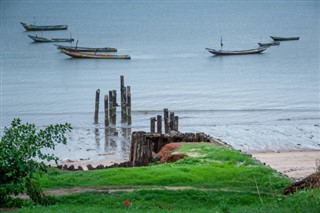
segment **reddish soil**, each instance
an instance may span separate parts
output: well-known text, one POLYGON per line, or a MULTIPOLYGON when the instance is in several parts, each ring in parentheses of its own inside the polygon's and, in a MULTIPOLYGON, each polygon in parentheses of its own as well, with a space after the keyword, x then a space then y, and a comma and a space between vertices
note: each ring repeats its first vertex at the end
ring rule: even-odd
POLYGON ((163 147, 161 149, 156 155, 157 158, 160 159, 160 163, 164 163, 175 162, 183 158, 187 157, 188 156, 184 154, 174 153, 173 152, 178 150, 182 145, 185 145, 185 143, 171 143, 167 144, 163 147))

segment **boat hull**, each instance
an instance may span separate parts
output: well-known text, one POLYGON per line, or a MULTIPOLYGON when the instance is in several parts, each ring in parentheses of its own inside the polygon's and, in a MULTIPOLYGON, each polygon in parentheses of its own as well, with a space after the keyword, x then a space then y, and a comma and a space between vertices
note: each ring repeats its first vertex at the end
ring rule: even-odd
POLYGON ((267 47, 261 47, 259 48, 246 50, 236 51, 224 51, 220 50, 220 52, 218 49, 218 51, 214 49, 206 48, 206 50, 213 54, 217 56, 221 56, 236 55, 242 55, 253 54, 257 54, 261 53, 267 49, 267 47))
POLYGON ((60 45, 54 45, 57 46, 57 49, 62 50, 62 49, 73 52, 117 52, 117 49, 115 48, 110 47, 98 48, 81 47, 76 47, 60 45))
POLYGON ((285 41, 294 40, 298 40, 301 38, 299 37, 283 37, 269 36, 275 41, 285 41))
POLYGON ((30 25, 23 22, 20 22, 22 26, 27 30, 25 31, 35 31, 52 30, 66 30, 68 27, 68 25, 42 25, 44 26, 38 25, 30 25))
POLYGON ((77 52, 73 52, 62 49, 61 48, 61 52, 62 52, 67 55, 73 58, 80 58, 97 59, 130 59, 132 58, 128 55, 114 55, 96 54, 83 53, 77 52))
POLYGON ((72 42, 75 40, 72 38, 50 38, 40 37, 36 36, 28 35, 34 42, 72 42))
POLYGON ((268 47, 278 45, 280 45, 280 41, 272 41, 274 42, 266 43, 258 43, 260 47, 268 47))

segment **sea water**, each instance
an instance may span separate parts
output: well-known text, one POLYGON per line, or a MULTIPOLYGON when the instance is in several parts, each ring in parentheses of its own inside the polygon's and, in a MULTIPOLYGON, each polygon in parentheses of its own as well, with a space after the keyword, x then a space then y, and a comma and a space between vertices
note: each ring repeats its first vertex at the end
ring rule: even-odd
POLYGON ((320 149, 320 137, 319 84, 320 80, 319 61, 319 1, 67 1, 48 1, 1 1, 1 134, 14 118, 20 117, 23 122, 31 122, 42 128, 50 124, 70 122, 73 127, 72 133, 68 134, 68 146, 58 146, 54 153, 61 158, 80 159, 127 159, 130 145, 130 136, 133 131, 149 131, 149 118, 163 113, 164 107, 174 112, 179 118, 179 132, 205 132, 228 143, 237 149, 245 151, 295 150, 304 149, 320 149), (118 49, 118 54, 131 54, 132 60, 105 60, 73 59, 60 52, 50 43, 34 43, 27 35, 49 37, 73 37, 79 41, 78 46, 99 47, 114 47, 118 49), (119 102, 120 75, 125 76, 125 85, 130 85, 132 93, 132 126, 120 124, 120 109, 118 109, 116 128, 111 132, 106 132, 104 127, 102 98, 110 90, 117 89, 119 102), (283 42, 278 46, 271 47, 261 54, 237 56, 213 57, 205 48, 221 49, 220 42, 222 37, 223 50, 239 50, 256 48, 259 42, 271 42, 270 35, 279 36, 300 36, 300 40, 283 42), (20 21, 38 25, 69 24, 69 30, 26 32, 20 24, 20 21), (98 88, 101 92, 99 124, 93 125, 95 94, 98 88))

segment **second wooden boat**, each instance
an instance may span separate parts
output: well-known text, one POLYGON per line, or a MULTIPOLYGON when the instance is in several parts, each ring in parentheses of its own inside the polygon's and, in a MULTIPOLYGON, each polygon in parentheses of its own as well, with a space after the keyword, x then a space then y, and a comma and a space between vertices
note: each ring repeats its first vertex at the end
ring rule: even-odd
POLYGON ((274 41, 284 41, 295 40, 299 40, 300 37, 284 37, 270 36, 274 41))
POLYGON ((274 42, 266 43, 259 43, 258 42, 259 46, 264 47, 268 47, 278 45, 280 45, 280 41, 272 41, 274 42))
POLYGON ((260 48, 246 50, 234 51, 218 50, 207 48, 205 49, 208 51, 213 54, 218 56, 229 55, 239 55, 252 54, 256 54, 261 53, 267 49, 267 47, 258 47, 260 48))
POLYGON ((37 36, 28 35, 30 38, 36 42, 72 42, 75 40, 72 38, 50 38, 40 37, 36 35, 37 36))
POLYGON ((54 44, 57 48, 57 49, 62 50, 62 49, 73 52, 117 52, 117 49, 115 48, 110 47, 96 48, 83 47, 71 46, 66 46, 62 45, 54 44))
POLYGON ((23 22, 20 22, 23 27, 28 31, 35 31, 52 30, 66 30, 68 27, 68 25, 35 25, 27 24, 23 22))
POLYGON ((100 59, 130 59, 132 58, 128 55, 110 55, 102 54, 86 53, 74 52, 63 49, 61 49, 61 53, 62 52, 67 55, 73 58, 83 58, 100 59))

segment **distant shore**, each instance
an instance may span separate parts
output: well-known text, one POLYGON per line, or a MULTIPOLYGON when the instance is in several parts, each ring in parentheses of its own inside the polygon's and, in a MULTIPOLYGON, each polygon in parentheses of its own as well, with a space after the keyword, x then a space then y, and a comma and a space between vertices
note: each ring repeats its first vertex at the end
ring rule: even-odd
POLYGON ((316 171, 318 165, 316 165, 317 159, 320 164, 320 150, 308 151, 297 151, 263 152, 254 152, 250 153, 255 158, 281 173, 286 175, 291 178, 296 179, 300 179, 308 176, 316 171))

